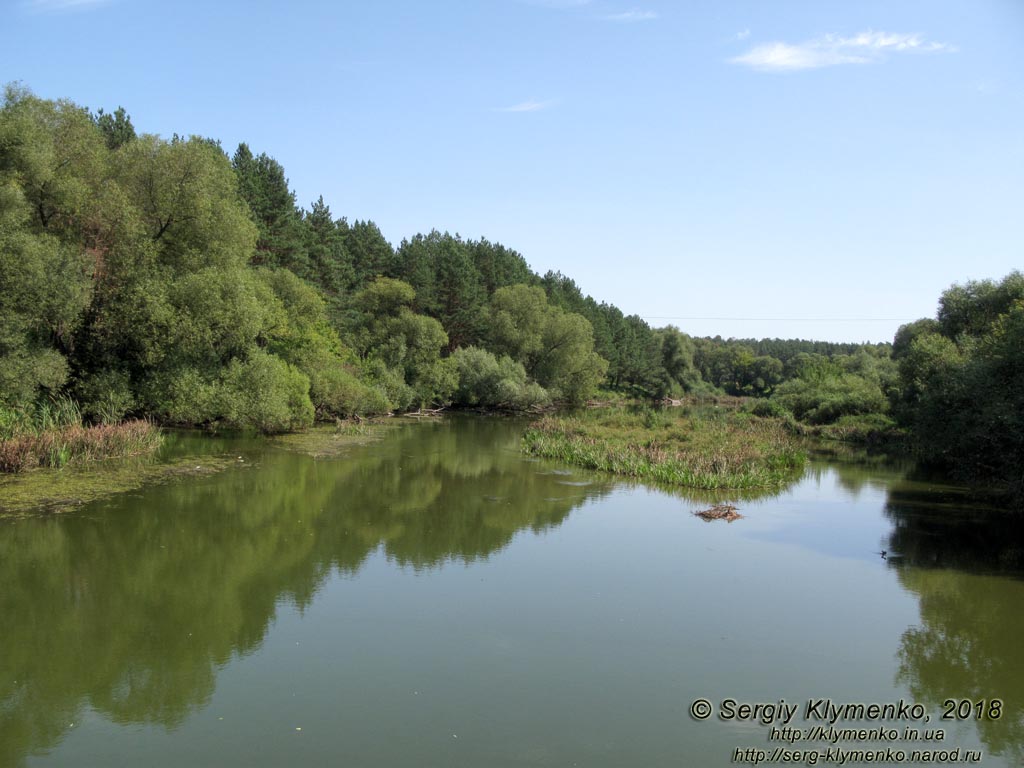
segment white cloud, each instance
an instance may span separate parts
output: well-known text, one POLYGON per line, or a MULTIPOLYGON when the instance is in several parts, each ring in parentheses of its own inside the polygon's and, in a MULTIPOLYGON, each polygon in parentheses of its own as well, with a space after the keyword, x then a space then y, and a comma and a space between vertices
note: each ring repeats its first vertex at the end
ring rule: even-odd
POLYGON ((634 9, 626 12, 605 15, 602 18, 609 21, 620 22, 635 22, 653 20, 659 17, 657 13, 653 11, 638 10, 634 9))
POLYGON ((514 113, 529 112, 535 112, 543 110, 554 104, 553 100, 540 102, 532 100, 528 100, 511 106, 505 107, 495 108, 494 111, 501 112, 510 112, 514 113))
POLYGON ((729 60, 733 63, 744 65, 758 70, 776 72, 804 70, 846 64, 865 64, 881 60, 891 53, 918 52, 953 52, 957 49, 949 44, 925 41, 919 34, 892 33, 869 31, 850 37, 842 37, 831 34, 797 44, 774 42, 758 45, 746 53, 729 60))
POLYGON ((85 10, 109 4, 110 0, 26 0, 22 4, 24 8, 32 12, 55 12, 71 10, 85 10))
POLYGON ((736 33, 735 39, 741 41, 746 39, 750 37, 751 33, 750 28, 746 28, 736 33))

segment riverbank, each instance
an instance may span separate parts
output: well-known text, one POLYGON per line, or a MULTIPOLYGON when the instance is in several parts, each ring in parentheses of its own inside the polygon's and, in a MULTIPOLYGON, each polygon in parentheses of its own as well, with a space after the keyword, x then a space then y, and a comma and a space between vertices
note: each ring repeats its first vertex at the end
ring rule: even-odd
POLYGON ((708 407, 702 409, 684 408, 659 411, 642 408, 597 409, 570 415, 544 417, 530 426, 524 435, 523 448, 528 454, 557 459, 579 466, 636 478, 707 490, 732 490, 779 487, 793 480, 804 467, 806 456, 798 441, 788 433, 782 421, 708 407))

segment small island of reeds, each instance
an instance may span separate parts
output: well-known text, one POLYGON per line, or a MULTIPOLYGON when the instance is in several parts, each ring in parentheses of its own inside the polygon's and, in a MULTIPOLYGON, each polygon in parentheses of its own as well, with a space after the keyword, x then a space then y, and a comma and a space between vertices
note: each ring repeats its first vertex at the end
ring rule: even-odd
POLYGON ((781 420, 757 417, 747 413, 709 406, 656 409, 641 406, 587 410, 568 415, 547 416, 532 424, 524 434, 523 447, 531 455, 562 460, 575 465, 641 479, 706 490, 735 490, 779 487, 794 479, 804 466, 806 455, 796 438, 789 434, 781 420))

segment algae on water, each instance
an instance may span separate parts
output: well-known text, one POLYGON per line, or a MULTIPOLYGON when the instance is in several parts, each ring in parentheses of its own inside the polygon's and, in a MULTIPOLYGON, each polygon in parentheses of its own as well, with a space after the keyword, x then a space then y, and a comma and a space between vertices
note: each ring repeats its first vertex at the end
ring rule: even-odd
POLYGON ((388 424, 378 421, 353 424, 343 424, 339 426, 319 426, 296 432, 279 435, 271 439, 273 443, 289 450, 315 458, 325 458, 338 456, 351 448, 380 440, 388 429, 397 428, 397 424, 388 424))
POLYGON ((240 463, 235 457, 206 455, 198 456, 192 455, 161 462, 151 458, 138 457, 100 462, 60 469, 40 469, 20 474, 0 477, 0 518, 21 517, 37 514, 65 512, 102 498, 135 490, 150 484, 213 474, 240 463))

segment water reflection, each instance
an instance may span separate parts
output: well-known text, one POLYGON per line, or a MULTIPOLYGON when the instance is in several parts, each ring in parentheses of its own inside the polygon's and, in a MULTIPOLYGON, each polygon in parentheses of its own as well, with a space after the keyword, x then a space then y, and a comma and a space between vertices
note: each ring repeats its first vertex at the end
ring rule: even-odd
POLYGON ((416 569, 432 568, 451 560, 467 562, 490 556, 524 529, 538 531, 561 524, 572 509, 609 488, 604 481, 567 486, 565 477, 544 472, 544 463, 525 463, 518 451, 518 433, 506 424, 478 421, 398 428, 381 442, 327 462, 247 443, 249 462, 218 476, 152 488, 65 516, 9 521, 0 526, 0 765, 14 765, 27 754, 52 747, 89 707, 117 723, 150 723, 175 728, 211 698, 218 668, 260 646, 282 598, 306 606, 333 569, 352 574, 378 549, 399 564, 416 569))
MULTIPOLYGON (((512 763, 566 764, 565 756, 592 755, 591 764, 674 764, 701 744, 727 750, 684 714, 688 695, 749 690, 767 700, 790 687, 820 686, 823 693, 893 683, 939 712, 946 697, 1006 698, 1004 719, 977 724, 986 749, 1021 759, 1024 730, 1019 702, 1024 683, 1020 646, 1024 592, 1021 563, 1021 527, 1005 517, 983 526, 966 496, 874 458, 816 458, 803 481, 769 502, 743 505, 748 518, 734 526, 696 523, 688 513, 728 495, 632 491, 629 484, 520 456, 516 425, 485 418, 398 427, 380 442, 320 461, 245 438, 202 443, 230 456, 232 469, 111 498, 71 514, 0 522, 0 766, 52 749, 85 717, 94 741, 106 735, 91 711, 114 723, 163 727, 202 755, 203 724, 231 689, 237 701, 305 669, 305 692, 321 704, 301 711, 323 713, 320 732, 338 734, 324 749, 352 748, 353 762, 383 762, 381 739, 395 740, 389 721, 409 732, 409 758, 438 733, 432 764, 499 764, 492 756, 540 750, 512 763), (477 570, 442 567, 486 560, 526 531, 555 531, 584 501, 610 496, 542 542, 522 536, 506 555, 477 570), (318 641, 305 666, 281 666, 282 635, 300 623, 304 650, 318 641), (767 573, 811 596, 813 609, 766 600, 767 573), (475 719, 480 750, 460 763, 448 749, 468 749, 469 738, 452 739, 447 722, 475 719), (232 661, 248 654, 253 666, 240 687, 232 661), (304 612, 319 594, 316 610, 295 621, 292 605, 304 612), (874 550, 889 550, 889 572, 874 550), (433 688, 429 705, 416 693, 433 688), (402 619, 421 609, 413 625, 402 619)), ((257 705, 236 737, 262 751, 271 744, 257 705)), ((75 764, 84 733, 53 754, 75 764)), ((135 745, 139 754, 163 744, 151 733, 135 745)))
POLYGON ((987 504, 961 487, 950 486, 924 472, 915 470, 889 488, 883 514, 893 523, 888 539, 891 567, 896 568, 900 584, 920 600, 920 623, 904 632, 897 655, 897 681, 907 686, 917 701, 927 702, 935 712, 941 712, 946 699, 1005 700, 1000 720, 972 719, 980 738, 990 752, 1002 755, 1017 764, 1024 763, 1024 712, 1014 694, 1024 689, 1024 666, 1021 662, 1021 639, 1024 635, 1024 614, 1006 607, 1024 605, 1024 519, 987 504))
POLYGON ((1024 605, 1024 582, 988 576, 966 575, 953 570, 926 568, 906 568, 899 571, 900 583, 920 599, 920 624, 907 630, 903 635, 897 657, 897 681, 908 686, 916 701, 927 702, 933 712, 941 712, 944 701, 949 698, 979 700, 1003 699, 1002 717, 997 720, 971 720, 988 751, 1003 755, 1016 765, 1024 764, 1024 715, 1018 695, 1024 688, 1024 666, 1021 662, 1021 639, 1024 635, 1024 614, 1006 607, 1024 605))
POLYGON ((889 488, 884 513, 894 524, 889 537, 889 551, 897 553, 901 559, 897 564, 926 568, 953 568, 974 573, 988 573, 1020 578, 1024 575, 1024 518, 989 505, 967 494, 965 489, 930 482, 927 476, 912 473, 907 479, 889 488))

